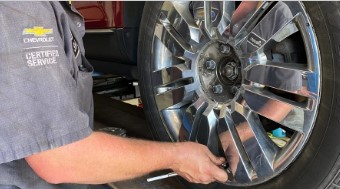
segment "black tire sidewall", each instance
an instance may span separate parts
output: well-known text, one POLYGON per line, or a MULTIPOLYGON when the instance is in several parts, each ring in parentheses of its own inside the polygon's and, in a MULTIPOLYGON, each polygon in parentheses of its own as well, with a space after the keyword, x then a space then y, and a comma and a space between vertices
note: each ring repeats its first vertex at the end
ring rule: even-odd
POLYGON ((146 2, 144 7, 143 14, 140 26, 139 38, 138 43, 138 63, 139 83, 143 106, 145 114, 152 129, 153 134, 156 140, 168 141, 172 141, 170 137, 169 133, 159 114, 155 100, 151 77, 152 69, 152 56, 151 52, 153 39, 154 30, 156 25, 156 20, 158 17, 163 2, 146 2))
MULTIPOLYGON (((334 176, 340 168, 335 166, 339 157, 340 147, 339 143, 340 135, 340 98, 340 77, 336 77, 335 73, 340 71, 340 6, 338 2, 304 2, 305 9, 311 19, 312 25, 316 34, 317 41, 319 46, 321 62, 321 98, 316 122, 312 133, 308 142, 298 157, 287 170, 283 171, 280 175, 260 185, 247 187, 232 187, 220 184, 201 185, 191 184, 187 183, 190 188, 202 188, 206 189, 211 188, 244 188, 263 189, 286 188, 309 189, 321 187, 325 187, 334 176), (330 175, 331 169, 336 170, 330 175)), ((138 63, 141 93, 146 115, 155 135, 159 140, 170 141, 169 133, 158 111, 152 86, 151 73, 152 53, 151 51, 154 31, 157 19, 163 2, 147 2, 144 9, 140 31, 138 53, 138 63)))

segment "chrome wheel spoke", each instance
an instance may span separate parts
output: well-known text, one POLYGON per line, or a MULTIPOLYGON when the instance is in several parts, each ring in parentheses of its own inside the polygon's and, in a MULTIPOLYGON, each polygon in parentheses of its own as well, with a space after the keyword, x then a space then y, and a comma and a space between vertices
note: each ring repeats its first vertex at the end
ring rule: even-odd
POLYGON ((156 55, 152 57, 152 69, 153 71, 157 71, 162 69, 167 68, 181 64, 184 64, 185 62, 183 55, 182 53, 181 55, 175 52, 174 53, 170 52, 170 51, 160 39, 156 38, 155 38, 154 42, 154 46, 153 50, 157 53, 154 54, 156 55), (158 53, 161 52, 163 53, 158 53))
POLYGON ((170 87, 170 86, 174 87, 178 87, 179 86, 175 84, 187 85, 192 83, 193 81, 193 76, 192 72, 186 65, 182 64, 160 70, 157 71, 152 73, 152 78, 154 82, 153 85, 157 87, 170 87))
POLYGON ((192 86, 188 85, 184 86, 172 89, 171 87, 168 91, 168 89, 163 89, 167 91, 162 92, 159 88, 158 90, 159 94, 155 95, 155 99, 157 103, 159 111, 160 110, 162 110, 166 108, 170 109, 174 109, 179 108, 191 102, 191 101, 193 97, 193 93, 192 86))
POLYGON ((172 2, 164 2, 167 3, 172 3, 172 4, 177 12, 183 19, 184 21, 187 25, 189 29, 190 35, 191 40, 193 40, 193 42, 198 43, 200 42, 200 40, 202 33, 201 29, 197 26, 194 19, 192 15, 189 11, 190 2, 188 1, 174 1, 172 2))
POLYGON ((231 34, 234 36, 235 44, 238 44, 240 40, 241 40, 255 27, 257 22, 263 15, 265 13, 272 3, 270 2, 249 2, 245 1, 240 4, 234 13, 231 20, 231 34))
POLYGON ((307 75, 313 75, 313 72, 308 71, 306 64, 290 63, 283 63, 267 61, 265 64, 253 64, 249 66, 245 70, 245 78, 249 81, 257 83, 266 86, 292 93, 301 94, 308 95, 306 96, 311 96, 307 90, 308 84, 308 80, 307 75))
POLYGON ((283 22, 280 27, 274 29, 270 35, 266 36, 264 36, 266 39, 266 41, 264 45, 263 45, 258 49, 259 53, 262 53, 263 51, 271 49, 273 46, 273 44, 276 44, 283 41, 285 39, 295 33, 299 31, 299 26, 303 24, 304 24, 303 17, 300 13, 289 19, 287 17, 286 21, 283 22))
POLYGON ((310 107, 308 103, 302 103, 291 100, 284 98, 264 89, 260 89, 255 87, 243 86, 245 88, 243 96, 246 102, 250 109, 258 114, 278 123, 295 131, 304 132, 304 116, 306 112, 310 111, 310 107), (297 121, 295 116, 290 116, 290 113, 294 113, 299 119, 297 121))
POLYGON ((190 121, 191 124, 192 122, 191 131, 189 137, 189 141, 196 141, 200 123, 203 112, 206 110, 208 103, 207 104, 204 98, 200 98, 196 101, 186 109, 186 115, 190 121))
MULTIPOLYGON (((224 131, 219 134, 219 135, 222 146, 226 154, 225 155, 229 164, 234 175, 246 175, 249 180, 251 180, 257 177, 253 167, 246 151, 244 148, 242 140, 237 130, 236 131, 236 126, 232 118, 228 112, 227 115, 219 120, 219 130, 220 130, 224 131), (240 160, 241 165, 242 163, 243 169, 237 169, 237 165, 234 165, 237 161, 234 160, 239 158, 240 160), (233 149, 235 148, 238 154, 234 154, 236 153, 231 149, 233 149), (229 142, 231 137, 232 143, 229 142), (237 157, 234 156, 239 156, 237 157)), ((239 179, 236 176, 235 180, 239 179)))
POLYGON ((259 175, 267 174, 271 174, 273 171, 273 169, 275 158, 279 151, 279 149, 275 144, 268 136, 258 116, 257 117, 257 112, 252 111, 248 106, 245 106, 238 103, 235 103, 235 111, 242 115, 245 119, 247 121, 240 124, 245 124, 242 126, 248 126, 252 131, 251 135, 247 132, 248 138, 252 138, 256 139, 257 144, 261 152, 261 156, 255 157, 257 158, 255 163, 253 159, 253 166, 258 168, 260 162, 264 165, 266 165, 265 168, 258 172, 259 175), (249 137, 250 136, 248 135, 252 136, 254 137, 249 137))
POLYGON ((220 35, 224 35, 223 34, 229 26, 231 21, 231 17, 233 13, 235 10, 235 2, 227 1, 223 1, 222 6, 222 14, 221 19, 217 27, 218 31, 220 35))
POLYGON ((255 113, 251 111, 247 111, 249 112, 246 112, 246 117, 245 117, 249 126, 253 132, 255 138, 257 143, 256 143, 261 151, 257 157, 253 161, 255 165, 252 166, 256 167, 256 169, 258 174, 262 176, 269 175, 273 173, 273 169, 275 158, 277 154, 279 151, 279 149, 275 144, 268 136, 261 123, 258 117, 255 113))
POLYGON ((213 24, 211 16, 212 8, 212 2, 210 1, 204 1, 204 28, 206 32, 209 36, 211 38, 215 38, 216 36, 216 31, 214 26, 213 28, 213 24))
POLYGON ((282 41, 293 34, 297 32, 298 30, 297 24, 301 22, 301 15, 299 14, 293 17, 293 15, 289 12, 284 19, 274 20, 276 19, 275 15, 279 14, 278 12, 282 11, 280 8, 283 3, 277 3, 274 7, 256 26, 253 30, 249 32, 249 34, 245 37, 236 42, 236 46, 243 48, 244 53, 252 53, 256 51, 259 53, 261 53, 266 50, 270 50, 273 46, 275 44, 282 41))
POLYGON ((216 155, 219 155, 219 148, 218 150, 219 144, 219 139, 217 130, 218 122, 218 117, 215 112, 213 108, 214 107, 213 105, 209 105, 202 114, 202 115, 198 124, 198 129, 196 141, 200 143, 206 145, 210 150, 210 151, 216 155))
POLYGON ((192 53, 193 51, 192 47, 191 46, 178 32, 172 25, 167 17, 165 11, 160 14, 159 20, 160 24, 157 24, 155 30, 155 35, 168 49, 168 50, 174 54, 174 56, 181 57, 182 57, 187 53, 192 53))
POLYGON ((185 135, 188 136, 190 131, 189 128, 185 127, 187 126, 185 123, 177 121, 178 122, 173 122, 174 118, 176 120, 182 120, 183 116, 184 118, 183 111, 183 110, 179 108, 175 109, 165 109, 161 110, 165 123, 170 124, 171 122, 172 126, 172 127, 167 128, 169 129, 170 136, 173 141, 178 141, 181 139, 181 135, 185 135))

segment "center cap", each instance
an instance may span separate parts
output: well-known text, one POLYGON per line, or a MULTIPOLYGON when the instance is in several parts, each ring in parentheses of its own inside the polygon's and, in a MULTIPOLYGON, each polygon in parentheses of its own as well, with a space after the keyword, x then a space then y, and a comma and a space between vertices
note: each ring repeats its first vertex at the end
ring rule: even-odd
POLYGON ((200 81, 203 90, 208 97, 217 102, 221 103, 225 103, 231 101, 234 97, 235 93, 235 89, 240 85, 241 81, 241 74, 240 62, 233 48, 229 45, 218 41, 207 43, 207 45, 200 51, 200 58, 198 62, 198 69, 200 81))

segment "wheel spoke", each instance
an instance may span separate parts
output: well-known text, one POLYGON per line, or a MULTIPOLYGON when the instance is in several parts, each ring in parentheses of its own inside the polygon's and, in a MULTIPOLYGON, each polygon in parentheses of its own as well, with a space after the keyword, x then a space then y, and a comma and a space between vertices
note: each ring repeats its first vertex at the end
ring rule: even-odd
POLYGON ((202 33, 201 29, 197 26, 193 17, 189 10, 190 1, 174 1, 172 2, 164 2, 167 3, 172 3, 178 14, 182 17, 184 21, 187 25, 189 29, 190 35, 191 40, 192 40, 197 43, 201 42, 200 41, 200 38, 202 34, 202 33))
POLYGON ((257 168, 256 169, 258 174, 262 176, 269 175, 273 173, 273 169, 275 158, 277 154, 279 151, 279 147, 277 147, 273 141, 269 138, 260 121, 258 117, 254 112, 250 111, 249 110, 246 114, 246 119, 249 126, 253 132, 254 136, 255 140, 256 138, 257 143, 256 143, 260 149, 262 153, 260 153, 261 155, 256 157, 252 162, 256 162, 252 165, 257 168))
POLYGON ((166 87, 180 81, 187 81, 182 84, 191 84, 193 81, 193 75, 192 71, 183 64, 182 64, 168 68, 163 69, 152 73, 152 75, 153 83, 155 87, 162 86, 166 86, 166 87))
MULTIPOLYGON (((249 81, 257 83, 287 92, 299 94, 306 93, 308 81, 306 75, 313 75, 313 73, 308 70, 306 64, 290 63, 283 63, 267 61, 267 64, 253 64, 249 66, 245 69, 245 78, 249 81)), ((308 94, 306 95, 310 96, 313 94, 308 94)))
POLYGON ((236 41, 235 40, 235 44, 236 44, 242 39, 255 27, 257 22, 263 15, 265 13, 272 3, 270 2, 251 2, 243 1, 238 7, 234 13, 231 19, 231 24, 230 30, 231 28, 231 33, 234 37, 236 41))
POLYGON ((215 38, 216 36, 216 32, 214 27, 213 26, 212 17, 211 19, 212 6, 212 2, 210 1, 204 1, 204 26, 205 30, 209 36, 211 38, 215 38))
POLYGON ((236 42, 236 46, 237 46, 243 49, 244 53, 252 53, 258 50, 258 53, 262 53, 265 50, 272 49, 273 45, 284 40, 285 39, 298 31, 297 24, 301 18, 301 14, 297 14, 294 18, 291 13, 284 15, 288 17, 284 17, 282 16, 279 18, 274 17, 278 14, 285 14, 281 10, 276 7, 280 5, 286 5, 281 2, 276 4, 276 6, 265 16, 247 36, 236 42), (278 20, 272 20, 276 18, 278 20))
POLYGON ((167 68, 181 64, 183 64, 186 62, 182 59, 185 59, 182 54, 178 56, 175 56, 175 53, 170 52, 170 51, 162 42, 159 38, 155 38, 154 42, 154 46, 153 50, 157 52, 163 52, 161 53, 155 53, 155 55, 152 60, 153 64, 152 70, 155 71, 161 70, 162 69, 167 68))
MULTIPOLYGON (((301 103, 278 96, 264 89, 259 89, 255 87, 247 86, 243 86, 245 89, 243 95, 244 99, 251 110, 267 118, 291 129, 300 132, 304 132, 304 125, 306 120, 304 120, 304 116, 308 114, 311 110, 309 105, 305 103, 301 103), (290 114, 295 114, 295 116, 290 116, 290 114)), ((238 109, 242 111, 242 109, 238 109)))
MULTIPOLYGON (((219 135, 222 146, 226 154, 225 154, 230 165, 234 175, 245 175, 241 173, 235 173, 238 172, 242 172, 243 170, 236 169, 237 165, 233 164, 237 162, 233 162, 236 155, 234 151, 233 151, 229 149, 236 148, 237 152, 246 175, 249 180, 252 180, 257 177, 248 155, 245 150, 238 132, 237 132, 235 124, 229 113, 227 113, 225 117, 220 119, 219 122, 219 130, 225 131, 219 134, 219 135), (232 144, 229 142, 227 142, 231 139, 227 138, 230 136, 233 142, 232 144)), ((237 177, 236 180, 238 180, 237 177)))
POLYGON ((193 83, 193 79, 191 78, 186 78, 178 80, 177 80, 173 82, 169 83, 165 84, 167 85, 159 86, 155 87, 154 90, 156 94, 160 94, 165 92, 177 89, 184 86, 189 85, 193 83))
POLYGON ((229 26, 231 21, 231 17, 233 13, 235 10, 235 2, 227 1, 223 1, 222 10, 222 16, 220 21, 217 27, 218 31, 220 35, 224 35, 223 34, 229 26))
POLYGON ((205 99, 201 97, 191 105, 190 105, 186 111, 186 114, 192 124, 192 127, 189 138, 189 141, 196 141, 199 128, 199 124, 201 120, 203 112, 205 111, 208 105, 205 99))
POLYGON ((163 109, 161 112, 163 116, 164 122, 167 124, 171 124, 171 127, 168 127, 171 139, 174 141, 178 141, 182 131, 182 133, 184 132, 188 133, 191 132, 187 130, 185 123, 177 121, 177 122, 172 121, 175 120, 182 120, 183 114, 181 109, 163 109))
POLYGON ((156 93, 155 98, 156 101, 158 106, 158 110, 160 111, 166 108, 170 109, 174 109, 179 108, 189 103, 190 103, 193 98, 193 88, 195 88, 191 85, 185 85, 187 86, 182 86, 178 88, 167 90, 169 91, 161 91, 161 93, 156 93))
POLYGON ((256 144, 259 148, 261 152, 261 156, 257 156, 252 158, 253 166, 256 167, 257 173, 258 174, 262 176, 264 174, 272 174, 275 158, 276 156, 279 151, 279 147, 276 146, 274 142, 270 139, 265 131, 259 118, 256 114, 258 112, 253 112, 249 107, 242 105, 238 103, 235 103, 235 110, 240 114, 246 119, 246 123, 245 124, 252 130, 252 134, 253 136, 256 140, 256 144), (261 171, 257 171, 260 169, 261 167, 261 171))
POLYGON ((202 115, 198 125, 197 139, 197 143, 198 142, 207 146, 213 154, 218 155, 219 155, 219 141, 217 129, 218 123, 218 117, 215 112, 213 108, 214 107, 213 105, 209 105, 205 110, 202 115))
POLYGON ((159 39, 161 40, 161 41, 169 50, 171 52, 175 55, 174 56, 180 57, 184 56, 185 53, 192 53, 193 51, 192 47, 186 41, 176 30, 172 25, 168 19, 165 12, 161 12, 159 19, 159 20, 161 24, 156 24, 155 32, 155 36, 159 39))
POLYGON ((277 28, 271 33, 274 35, 269 35, 264 37, 267 38, 266 40, 266 43, 258 49, 259 53, 261 53, 265 51, 266 50, 272 49, 273 45, 283 41, 285 39, 295 33, 299 31, 299 25, 301 25, 302 24, 304 19, 303 18, 302 14, 299 13, 289 20, 288 21, 288 17, 281 25, 283 26, 281 28, 277 28))

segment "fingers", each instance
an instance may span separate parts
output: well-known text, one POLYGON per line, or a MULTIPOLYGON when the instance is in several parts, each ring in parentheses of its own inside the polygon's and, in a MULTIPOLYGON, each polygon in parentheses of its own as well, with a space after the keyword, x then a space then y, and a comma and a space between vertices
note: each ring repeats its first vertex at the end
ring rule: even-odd
POLYGON ((228 179, 228 174, 224 170, 219 167, 226 162, 225 158, 221 157, 217 157, 213 154, 210 151, 206 146, 195 143, 182 143, 186 144, 181 147, 185 149, 185 158, 178 158, 176 166, 171 167, 173 170, 186 179, 190 182, 206 184, 216 181, 222 182, 226 182, 228 179), (190 153, 187 152, 190 151, 190 153))
POLYGON ((228 175, 225 170, 221 169, 222 168, 217 167, 214 172, 214 177, 216 181, 223 182, 221 183, 227 182, 228 178, 228 175))
POLYGON ((216 157, 215 155, 211 154, 210 153, 209 157, 214 164, 216 165, 220 165, 225 163, 225 158, 221 157, 216 157))
POLYGON ((216 169, 211 169, 211 174, 203 174, 199 176, 197 175, 193 177, 185 176, 183 177, 188 181, 194 183, 206 184, 210 184, 210 183, 218 181, 219 182, 224 183, 228 181, 228 174, 223 170, 216 167, 216 169))
POLYGON ((195 179, 198 179, 193 181, 197 183, 208 184, 212 182, 218 181, 223 183, 227 182, 228 178, 228 174, 222 169, 218 166, 211 162, 209 166, 209 164, 207 165, 207 169, 203 172, 202 173, 198 178, 195 179))
POLYGON ((214 164, 219 165, 224 164, 226 160, 224 160, 226 159, 222 157, 218 157, 211 153, 209 149, 207 149, 207 154, 210 159, 214 164))
POLYGON ((215 167, 214 165, 210 166, 213 168, 209 171, 211 171, 213 178, 217 181, 222 182, 226 182, 228 180, 228 176, 226 172, 222 169, 219 167, 226 162, 225 158, 221 157, 218 157, 211 153, 209 149, 207 152, 207 154, 213 164, 215 164, 215 167))

